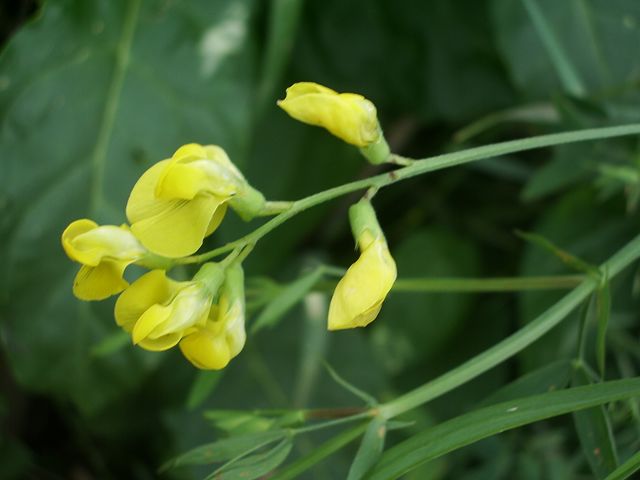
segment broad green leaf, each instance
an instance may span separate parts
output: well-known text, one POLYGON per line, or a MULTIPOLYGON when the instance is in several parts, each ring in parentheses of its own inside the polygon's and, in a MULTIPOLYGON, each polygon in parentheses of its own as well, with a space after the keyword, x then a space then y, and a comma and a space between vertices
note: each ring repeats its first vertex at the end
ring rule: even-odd
POLYGON ((274 447, 263 453, 252 455, 232 463, 227 468, 223 467, 207 477, 207 480, 213 479, 228 480, 252 480, 263 476, 272 471, 285 461, 291 450, 293 445, 292 438, 286 437, 274 447))
POLYGON ((186 406, 188 410, 193 410, 202 405, 215 389, 224 375, 224 371, 207 371, 199 370, 196 374, 188 393, 186 401, 186 406))
POLYGON ((593 166, 596 162, 595 153, 592 145, 571 145, 555 147, 549 161, 537 169, 526 184, 521 194, 523 202, 531 202, 535 201, 586 180, 593 174, 593 166))
POLYGON ((359 480, 363 478, 380 457, 383 451, 387 428, 385 420, 379 416, 370 422, 365 432, 355 457, 349 469, 347 480, 359 480))
POLYGON ((396 478, 423 463, 484 438, 533 422, 606 403, 629 398, 640 395, 640 378, 633 378, 574 388, 527 397, 480 409, 445 422, 412 437, 387 450, 368 477, 375 480, 396 478))
POLYGON ((88 216, 100 223, 120 224, 125 220, 124 209, 130 188, 149 165, 170 156, 181 144, 193 142, 221 144, 235 160, 243 149, 249 120, 254 63, 252 38, 247 31, 254 7, 253 0, 166 2, 158 0, 104 1, 64 0, 46 2, 37 18, 23 27, 11 40, 0 56, 0 140, 3 146, 0 186, 2 210, 0 229, 3 246, 0 252, 3 321, 6 332, 8 357, 17 380, 32 389, 72 399, 84 411, 98 411, 128 388, 137 388, 143 375, 167 354, 145 354, 131 348, 111 356, 90 356, 90 348, 115 329, 110 302, 88 305, 71 296, 72 279, 78 268, 64 254, 60 246, 60 234, 70 221, 88 216))
POLYGON ((391 8, 384 2, 331 0, 323 2, 309 2, 305 9, 306 20, 314 27, 301 30, 294 60, 301 78, 310 78, 342 91, 353 91, 363 94, 374 101, 380 112, 399 111, 423 118, 469 119, 480 113, 506 106, 512 98, 512 89, 499 63, 491 37, 489 10, 485 1, 476 1, 463 4, 446 0, 404 0, 401 8, 391 8), (379 67, 382 61, 387 67, 381 71, 379 67), (466 96, 459 92, 470 92, 466 96))
POLYGON ((489 405, 536 394, 546 393, 545 392, 564 389, 568 384, 571 373, 571 364, 569 360, 558 360, 536 370, 524 375, 503 387, 482 401, 481 406, 489 405))
POLYGON ((244 435, 234 436, 197 447, 173 459, 166 462, 161 468, 161 470, 189 465, 203 465, 224 462, 250 453, 285 437, 287 433, 281 430, 276 430, 272 431, 260 432, 244 435))
MULTIPOLYGON (((456 293, 439 294, 419 293, 392 293, 385 301, 370 338, 379 356, 383 359, 389 372, 395 373, 419 362, 436 361, 447 347, 448 343, 463 327, 463 322, 473 299, 472 295, 456 293)), ((478 265, 477 253, 473 244, 449 231, 436 228, 428 228, 413 232, 393 250, 400 278, 434 277, 464 277, 473 276, 477 273, 478 265)))
POLYGON ((324 443, 313 449, 311 452, 288 465, 269 479, 273 480, 287 480, 294 479, 317 463, 323 460, 353 441, 361 435, 367 429, 367 424, 362 424, 348 429, 336 435, 324 443))
MULTIPOLYGON (((584 454, 596 479, 603 479, 618 467, 618 462, 615 442, 608 413, 602 404, 594 407, 574 412, 573 417, 576 430, 584 454)), ((579 363, 574 368, 572 378, 572 386, 589 385, 593 383, 583 363, 579 363)))
MULTIPOLYGON (((560 87, 562 78, 566 78, 558 59, 559 54, 565 63, 569 63, 573 74, 587 91, 624 85, 636 78, 640 62, 637 52, 637 46, 640 39, 640 31, 637 26, 640 15, 640 5, 634 0, 592 0, 570 1, 541 0, 529 1, 493 0, 493 13, 499 47, 516 84, 530 98, 550 95, 560 87), (542 29, 540 21, 535 21, 527 11, 527 3, 534 3, 544 22, 542 29), (553 39, 550 45, 549 38, 553 39)), ((565 91, 572 94, 581 93, 565 81, 565 91)))
POLYGON ((617 469, 607 476, 605 480, 624 480, 631 477, 634 473, 640 470, 640 451, 631 457, 621 465, 617 469))
POLYGON ((323 275, 323 267, 320 266, 307 273, 285 287, 269 302, 254 322, 251 328, 251 332, 255 333, 266 327, 272 327, 294 306, 308 293, 323 275))

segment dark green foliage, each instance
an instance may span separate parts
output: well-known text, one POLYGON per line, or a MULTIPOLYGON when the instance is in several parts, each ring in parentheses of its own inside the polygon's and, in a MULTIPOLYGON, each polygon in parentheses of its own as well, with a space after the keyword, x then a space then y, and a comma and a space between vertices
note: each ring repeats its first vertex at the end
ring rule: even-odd
MULTIPOLYGON (((636 0, 398 0, 308 0, 48 0, 38 9, 25 0, 1 23, 6 40, 0 60, 0 426, 0 478, 156 478, 158 466, 177 456, 183 465, 199 463, 178 456, 201 444, 236 445, 200 415, 200 409, 247 410, 252 420, 264 418, 256 409, 360 408, 363 402, 340 387, 321 367, 324 359, 347 379, 383 403, 455 367, 527 324, 564 294, 563 290, 484 294, 392 292, 378 319, 366 330, 319 333, 317 313, 329 304, 328 276, 300 267, 322 263, 346 268, 356 257, 346 214, 358 195, 344 197, 302 213, 260 241, 247 261, 247 278, 269 277, 282 286, 253 297, 255 325, 271 327, 249 336, 247 346, 222 375, 199 375, 177 352, 151 353, 132 347, 113 322, 113 300, 84 304, 70 294, 76 268, 60 248, 60 234, 70 221, 88 216, 102 223, 122 224, 128 193, 141 172, 188 141, 222 145, 252 183, 271 200, 294 200, 388 168, 368 166, 355 150, 319 129, 296 123, 274 105, 291 82, 313 80, 339 90, 363 93, 374 102, 393 151, 418 158, 504 140, 560 131, 640 122, 640 3, 636 0), (312 305, 298 303, 313 287, 319 291, 312 305)), ((551 276, 576 273, 548 251, 513 234, 517 230, 535 233, 589 265, 598 265, 639 232, 640 140, 632 136, 531 151, 425 175, 382 189, 373 201, 402 278, 551 276)), ((297 478, 345 478, 355 456, 353 479, 365 474, 380 456, 387 463, 403 448, 471 418, 449 419, 508 400, 530 396, 531 421, 570 411, 574 402, 591 408, 481 441, 421 466, 406 477, 418 479, 493 479, 604 478, 619 464, 619 478, 636 469, 640 413, 635 399, 608 403, 547 392, 566 387, 578 349, 581 317, 576 313, 518 356, 409 415, 409 423, 376 438, 383 424, 358 425, 349 430, 328 429, 295 439, 259 430, 292 422, 250 423, 266 444, 227 468, 224 478, 259 478, 285 462, 315 458, 312 470, 292 469, 297 478), (566 403, 537 414, 535 400, 558 397, 566 403), (582 451, 606 440, 603 461, 582 451), (322 463, 322 452, 334 454, 322 463)), ((573 372, 573 385, 594 384, 592 391, 605 392, 600 381, 637 376, 640 370, 639 305, 632 272, 602 279, 601 308, 586 319, 584 364, 573 372)), ((247 225, 230 214, 206 246, 218 246, 251 231, 260 221, 247 225)), ((214 466, 171 469, 162 478, 205 478, 214 466)), ((481 435, 446 434, 456 448, 500 431, 486 421, 481 435)), ((230 448, 214 461, 229 461, 237 451, 230 448)), ((420 463, 437 456, 424 450, 420 463)))

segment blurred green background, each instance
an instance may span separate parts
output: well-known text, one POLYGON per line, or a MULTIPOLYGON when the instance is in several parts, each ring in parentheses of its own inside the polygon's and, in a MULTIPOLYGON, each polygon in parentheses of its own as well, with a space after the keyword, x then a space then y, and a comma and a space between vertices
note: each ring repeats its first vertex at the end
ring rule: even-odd
MULTIPOLYGON (((557 131, 640 122, 640 3, 636 0, 376 0, 197 0, 53 0, 3 2, 0 96, 0 478, 156 479, 158 466, 172 456, 223 435, 202 413, 213 408, 235 409, 354 406, 358 403, 331 380, 320 363, 325 358, 347 379, 384 400, 392 398, 444 372, 506 337, 560 297, 562 292, 479 294, 392 293, 375 323, 365 330, 327 333, 323 321, 329 290, 308 298, 272 328, 250 336, 244 352, 221 374, 200 375, 177 352, 151 353, 130 346, 113 321, 113 300, 86 304, 73 298, 70 287, 77 267, 65 257, 58 240, 64 227, 76 218, 90 217, 100 223, 122 223, 129 189, 144 170, 186 142, 213 143, 223 146, 252 184, 273 200, 291 200, 386 169, 367 165, 355 150, 322 130, 297 123, 274 105, 290 83, 313 80, 340 91, 360 92, 374 102, 394 152, 418 158, 472 146, 557 131)), ((590 263, 600 263, 638 232, 640 187, 640 140, 634 137, 539 150, 434 173, 385 188, 374 201, 401 277, 512 276, 573 273, 554 256, 514 235, 515 229, 537 232, 590 263)), ((592 479, 570 416, 492 437, 429 464, 412 474, 414 479, 592 479)), ((292 282, 317 260, 346 267, 356 258, 345 212, 357 195, 319 206, 286 223, 259 243, 247 262, 247 277, 265 276, 280 283, 292 282)), ((523 374, 576 355, 577 314, 519 356, 414 413, 415 426, 391 436, 390 443, 479 405, 487 396, 523 374)), ((614 281, 607 378, 633 376, 640 367, 638 300, 632 270, 614 281)), ((611 419, 623 460, 638 449, 639 417, 626 410, 611 419)), ((304 478, 342 478, 358 445, 352 445, 321 464, 304 478)), ((219 245, 255 228, 230 215, 206 245, 219 245)), ((166 472, 161 478, 199 479, 203 471, 166 472)), ((322 436, 297 444, 292 457, 312 450, 322 436)), ((566 362, 553 371, 562 377, 566 362)))

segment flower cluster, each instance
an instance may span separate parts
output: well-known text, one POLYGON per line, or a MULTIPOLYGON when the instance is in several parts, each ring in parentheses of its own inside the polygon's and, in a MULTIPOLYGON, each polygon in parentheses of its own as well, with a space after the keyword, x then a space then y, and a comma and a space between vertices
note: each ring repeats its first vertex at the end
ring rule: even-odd
MULTIPOLYGON (((81 265, 73 283, 73 293, 82 300, 101 300, 120 293, 115 305, 115 322, 131 336, 133 344, 150 351, 163 351, 176 346, 193 365, 202 369, 222 369, 241 352, 245 342, 245 313, 244 274, 238 249, 219 263, 204 263, 190 281, 176 281, 167 276, 167 270, 180 263, 192 263, 194 258, 183 260, 198 251, 206 238, 219 227, 228 209, 233 209, 244 221, 271 212, 263 195, 249 184, 221 147, 192 144, 181 146, 170 158, 158 162, 145 171, 133 187, 126 206, 127 225, 100 225, 89 219, 75 220, 63 231, 61 241, 66 254, 81 265), (126 268, 133 263, 150 270, 130 284, 124 277, 126 268)), ((349 215, 353 234, 361 254, 337 285, 330 305, 328 327, 333 330, 365 326, 375 319, 396 278, 396 267, 370 201, 362 200, 351 207, 349 215)), ((288 89, 286 98, 277 103, 293 117, 307 123, 321 126, 348 143, 358 146, 373 164, 388 160, 389 150, 377 120, 375 105, 358 94, 339 93, 314 83, 298 83, 288 89)))
POLYGON ((265 201, 261 193, 252 188, 221 147, 189 144, 179 148, 170 159, 160 161, 144 172, 132 190, 125 209, 130 226, 99 225, 88 219, 75 220, 62 233, 62 245, 68 256, 81 265, 73 286, 74 295, 83 300, 101 300, 121 292, 115 307, 116 323, 130 334, 134 344, 151 351, 163 351, 178 345, 186 358, 200 369, 221 369, 242 350, 245 338, 244 280, 241 264, 232 262, 205 263, 190 281, 179 282, 167 277, 166 270, 175 264, 175 260, 196 253, 205 238, 213 233, 223 220, 228 207, 233 208, 243 219, 251 219, 262 211, 265 201), (135 264, 152 269, 130 285, 123 277, 126 267, 135 264))

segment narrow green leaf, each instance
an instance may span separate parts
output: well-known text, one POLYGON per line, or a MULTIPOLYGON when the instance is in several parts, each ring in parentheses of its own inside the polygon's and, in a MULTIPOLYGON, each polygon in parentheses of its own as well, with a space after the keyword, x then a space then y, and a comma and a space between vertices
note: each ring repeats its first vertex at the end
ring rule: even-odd
MULTIPOLYGON (((552 104, 546 103, 534 103, 536 104, 520 105, 507 109, 491 113, 477 120, 454 133, 453 137, 454 143, 465 143, 474 137, 479 135, 498 125, 507 123, 511 125, 516 122, 520 122, 534 124, 558 124, 560 117, 557 111, 552 104)), ((513 178, 522 179, 529 176, 529 170, 521 166, 522 170, 516 172, 513 178)))
POLYGON ((201 405, 217 386, 223 375, 223 371, 198 371, 189 391, 186 402, 186 406, 188 410, 193 410, 201 405))
POLYGON ((387 432, 395 430, 398 430, 415 426, 416 422, 417 421, 406 421, 390 420, 392 421, 387 421, 386 426, 386 428, 387 432))
POLYGON ((594 302, 594 295, 591 295, 588 300, 584 302, 580 309, 579 316, 578 349, 577 347, 577 359, 581 361, 586 361, 586 355, 585 357, 586 350, 588 327, 589 320, 592 310, 592 306, 594 302))
POLYGON ((197 447, 165 463, 160 469, 162 471, 172 468, 188 465, 202 465, 223 462, 246 455, 258 449, 284 437, 287 433, 282 430, 276 430, 231 437, 197 447))
MULTIPOLYGON (((612 432, 610 420, 606 410, 602 404, 594 407, 574 412, 573 417, 576 430, 583 452, 588 461, 595 478, 602 479, 617 468, 618 464, 615 442, 612 432)), ((572 386, 592 385, 591 378, 583 363, 577 363, 574 368, 572 379, 572 386)))
POLYGON ((279 466, 287 457, 292 449, 293 443, 291 438, 287 437, 271 449, 263 453, 252 455, 230 464, 228 468, 223 467, 209 475, 206 480, 214 479, 219 480, 252 480, 267 474, 279 466))
MULTIPOLYGON (((595 279, 588 278, 578 286, 524 327, 495 345, 465 362, 459 366, 381 406, 381 410, 387 418, 392 418, 419 406, 452 390, 483 373, 519 352, 540 338, 557 325, 572 311, 582 303, 598 286, 595 279)), ((638 235, 609 259, 601 268, 612 278, 626 268, 640 256, 640 235, 638 235)))
POLYGON ((363 400, 367 404, 372 406, 378 404, 377 399, 368 393, 362 390, 350 383, 338 374, 329 364, 325 362, 325 367, 334 381, 357 397, 363 400))
POLYGON ((624 480, 631 477, 634 473, 640 470, 640 452, 637 452, 614 471, 607 476, 605 480, 624 480))
POLYGON ((482 439, 529 423, 610 402, 621 400, 640 395, 640 377, 631 379, 619 380, 593 385, 572 388, 519 399, 484 408, 459 416, 420 433, 404 441, 385 452, 371 474, 367 477, 376 480, 396 478, 412 470, 423 463, 482 439))
POLYGON ((251 330, 253 334, 266 327, 272 327, 296 304, 305 296, 323 275, 323 268, 320 266, 315 269, 302 276, 282 289, 266 306, 257 318, 253 324, 251 330))
POLYGON ((344 431, 314 449, 307 455, 298 459, 270 478, 270 480, 288 480, 298 478, 300 474, 306 471, 313 466, 337 451, 357 438, 366 430, 368 424, 364 423, 344 431))
POLYGON ((386 427, 385 420, 381 417, 377 417, 369 423, 358 450, 349 470, 347 480, 361 480, 378 460, 383 452, 386 433, 386 427))
POLYGON ((304 423, 305 419, 305 410, 257 410, 253 411, 241 410, 209 410, 204 412, 204 416, 207 420, 211 421, 216 428, 230 432, 235 435, 239 435, 277 429, 281 429, 304 423))
POLYGON ((263 432, 269 430, 275 422, 275 418, 267 418, 253 413, 249 411, 241 411, 237 412, 227 411, 221 411, 218 415, 214 415, 214 412, 210 411, 204 415, 213 422, 214 427, 234 435, 241 435, 259 432, 263 432))
POLYGON ((489 396, 481 402, 480 406, 486 406, 514 399, 547 392, 551 391, 564 389, 568 385, 571 375, 571 362, 568 360, 558 360, 525 375, 508 384, 489 396))
POLYGON ((516 234, 522 238, 548 251, 559 258, 567 266, 578 271, 593 275, 600 275, 597 267, 588 263, 566 251, 562 249, 546 238, 541 235, 527 232, 517 231, 516 234))
POLYGON ((596 294, 596 314, 597 324, 596 347, 596 360, 600 377, 605 378, 606 354, 606 335, 610 316, 611 306, 610 283, 605 271, 602 283, 596 294))

